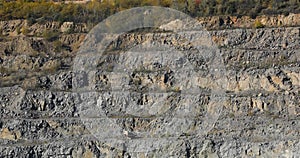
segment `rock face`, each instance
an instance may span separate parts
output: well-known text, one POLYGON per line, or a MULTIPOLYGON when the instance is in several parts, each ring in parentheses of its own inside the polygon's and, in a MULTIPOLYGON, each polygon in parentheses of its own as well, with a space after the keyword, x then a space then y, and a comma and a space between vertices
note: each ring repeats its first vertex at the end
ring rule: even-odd
POLYGON ((50 21, 34 23, 35 24, 31 24, 26 20, 12 20, 10 21, 0 21, 1 34, 4 35, 16 36, 20 34, 33 35, 35 36, 47 31, 54 31, 64 33, 68 32, 72 32, 72 33, 76 32, 80 33, 85 32, 85 33, 89 31, 88 25, 81 23, 65 22, 61 24, 58 22, 50 22, 50 21))
MULTIPOLYGON (((200 53, 183 41, 180 37, 167 32, 133 32, 122 35, 109 45, 106 54, 97 63, 96 69, 81 76, 71 68, 76 61, 75 51, 85 34, 77 33, 59 36, 58 40, 62 46, 60 50, 56 49, 53 42, 37 37, 18 36, 1 41, 0 62, 0 157, 157 157, 296 157, 300 155, 300 60, 300 27, 286 27, 279 28, 215 30, 209 32, 219 51, 224 67, 224 73, 221 80, 215 79, 212 71, 208 71, 206 66, 209 62, 204 57, 196 56, 200 53), (164 67, 164 62, 175 65, 181 62, 172 60, 160 62, 150 57, 142 64, 138 63, 139 52, 147 53, 147 48, 134 47, 149 42, 154 50, 159 45, 166 44, 177 49, 168 48, 166 54, 171 54, 179 51, 187 53, 188 58, 198 75, 190 77, 191 68, 176 73, 164 67), (220 83, 227 83, 221 86, 224 90, 223 102, 221 108, 216 109, 214 105, 215 101, 210 94, 220 83), (136 70, 127 74, 116 73, 119 67, 112 67, 109 63, 120 62, 133 66, 141 64, 136 70), (74 86, 81 87, 86 86, 98 93, 97 100, 84 101, 94 94, 74 92, 74 86), (82 119, 82 109, 96 101, 98 106, 90 110, 86 119, 82 119), (187 94, 185 89, 192 89, 194 85, 201 90, 196 93, 187 94), (219 110, 216 120, 206 119, 207 114, 213 114, 219 110), (172 95, 164 97, 164 93, 150 93, 153 88, 172 95), (99 107, 106 117, 102 118, 95 113, 99 107), (117 93, 120 87, 135 93, 117 93), (99 139, 98 131, 106 133, 107 138, 99 139), (164 103, 157 106, 150 103, 155 103, 160 97, 164 103), (96 129, 91 127, 96 122, 102 126, 96 129), (109 138, 119 138, 120 142, 111 142, 109 138), (154 146, 153 150, 143 151, 150 145, 154 146), (178 82, 175 77, 182 76, 184 80, 178 82), (92 81, 93 85, 86 85, 86 80, 92 81), (131 146, 120 146, 123 141, 131 146), (203 134, 207 130, 204 135, 194 134, 194 130, 203 134), (203 128, 207 122, 211 128, 203 128), (126 58, 125 53, 134 58, 126 58), (115 132, 119 129, 123 135, 115 132), (147 105, 149 110, 143 111, 147 105), (177 118, 177 114, 185 114, 177 118), (100 119, 90 121, 94 117, 100 119), (222 78, 227 81, 222 82, 222 78)), ((55 25, 48 26, 65 32, 70 27, 74 27, 74 23, 66 23, 59 27, 55 25)), ((6 32, 15 29, 7 27, 6 32)), ((23 22, 16 21, 16 26, 23 22)))
POLYGON ((225 16, 221 17, 217 16, 213 17, 204 17, 198 18, 202 25, 209 29, 215 29, 242 28, 250 28, 255 27, 255 22, 257 21, 261 23, 263 27, 284 27, 299 26, 300 22, 298 19, 300 19, 300 14, 292 14, 292 13, 286 16, 284 15, 265 16, 267 15, 259 16, 255 17, 257 18, 253 18, 246 16, 239 17, 237 16, 225 16))

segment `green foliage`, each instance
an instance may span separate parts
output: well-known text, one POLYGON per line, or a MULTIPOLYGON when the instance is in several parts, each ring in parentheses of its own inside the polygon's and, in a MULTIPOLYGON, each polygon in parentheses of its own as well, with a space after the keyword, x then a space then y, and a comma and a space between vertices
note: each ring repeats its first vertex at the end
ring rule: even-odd
POLYGON ((16 30, 18 35, 21 34, 21 28, 19 26, 16 30))
POLYGON ((57 40, 53 42, 54 50, 57 52, 61 52, 63 49, 63 44, 58 40, 57 40))
POLYGON ((74 26, 70 28, 64 33, 68 34, 71 34, 75 33, 75 29, 74 26))
POLYGON ((258 20, 256 20, 254 24, 254 27, 257 28, 263 28, 265 26, 258 20))
POLYGON ((24 26, 23 26, 20 31, 22 31, 20 32, 24 35, 28 35, 29 32, 28 27, 24 26))
POLYGON ((26 18, 27 22, 28 27, 29 26, 33 25, 36 21, 37 20, 32 17, 28 17, 26 18))
POLYGON ((60 33, 55 31, 53 31, 45 30, 42 35, 42 37, 51 42, 57 40, 59 36, 60 33))
POLYGON ((4 38, 3 32, 3 28, 0 28, 0 41, 2 41, 3 36, 4 38))
POLYGON ((248 15, 252 17, 263 14, 283 14, 287 15, 290 13, 300 13, 300 0, 100 0, 94 0, 85 4, 69 3, 55 3, 51 1, 47 1, 41 0, 37 1, 31 0, 20 0, 14 1, 0 0, 0 20, 23 19, 27 19, 29 26, 40 19, 48 21, 50 20, 63 22, 67 21, 91 23, 97 23, 109 16, 117 12, 134 7, 145 6, 159 6, 170 7, 184 12, 194 16, 230 15, 248 15))
POLYGON ((172 0, 161 0, 160 3, 161 6, 166 7, 171 7, 172 3, 172 0))

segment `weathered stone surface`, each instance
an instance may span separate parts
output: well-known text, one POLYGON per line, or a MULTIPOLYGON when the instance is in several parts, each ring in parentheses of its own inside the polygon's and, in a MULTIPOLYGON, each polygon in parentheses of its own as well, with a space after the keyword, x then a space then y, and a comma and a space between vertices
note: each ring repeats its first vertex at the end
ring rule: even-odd
POLYGON ((235 16, 224 16, 218 17, 220 16, 208 17, 202 17, 198 18, 202 25, 209 29, 215 29, 242 28, 251 28, 255 27, 255 22, 257 21, 261 22, 264 27, 284 27, 299 26, 300 22, 298 19, 300 18, 300 14, 294 14, 292 13, 286 16, 284 15, 272 15, 274 16, 267 15, 257 16, 256 18, 252 18, 248 16, 241 16, 243 17, 235 16))
MULTIPOLYGON (((209 60, 194 49, 197 46, 189 45, 180 40, 184 36, 174 36, 169 33, 130 33, 122 35, 108 47, 105 55, 99 56, 99 60, 93 61, 82 55, 82 59, 87 58, 86 68, 96 62, 96 66, 85 72, 74 71, 70 68, 76 60, 74 50, 83 39, 84 34, 61 35, 58 39, 73 50, 65 50, 60 53, 55 52, 51 42, 40 38, 18 37, 1 42, 0 59, 0 157, 296 157, 300 155, 300 120, 300 102, 299 27, 217 30, 209 32, 219 48, 225 71, 222 77, 227 82, 221 82, 215 78, 212 69, 208 65, 209 60), (214 113, 214 105, 218 104, 211 95, 212 89, 224 88, 223 102, 219 112, 214 113), (157 47, 152 52, 145 48, 131 48, 142 43, 157 45, 166 44, 177 49, 157 47), (191 69, 180 69, 176 72, 171 70, 190 63, 194 68, 195 74, 191 74, 191 69), (176 61, 172 60, 172 54, 180 53, 188 55, 187 61, 180 58, 176 61), (211 118, 205 114, 217 115, 216 122, 208 129, 205 123, 209 123, 211 118), (147 59, 142 59, 138 52, 143 52, 147 59), (194 134, 206 130, 208 134, 202 135, 194 134), (100 123, 100 128, 91 128, 96 123, 100 123), (151 145, 152 151, 142 152, 151 145), (155 55, 148 56, 146 54, 160 52, 155 55), (198 88, 198 91, 188 91, 192 88, 198 88), (164 60, 158 60, 162 53, 164 60), (130 137, 131 133, 138 138, 130 137), (155 104, 161 99, 161 104, 155 104), (99 131, 102 136, 99 140, 99 131), (147 61, 141 63, 135 61, 147 61), (94 97, 98 99, 88 100, 94 97), (86 109, 91 111, 84 113, 86 109), (176 79, 181 78, 180 82, 176 79)), ((49 24, 45 28, 69 30, 70 25, 49 24)), ((281 17, 284 25, 299 25, 292 20, 294 14, 287 17, 281 17)), ((16 28, 4 22, 0 22, 4 32, 15 32, 16 28)), ((238 20, 231 19, 230 25, 238 25, 238 20)), ((16 21, 12 23, 17 26, 22 25, 23 21, 16 21)), ((37 25, 30 26, 32 30, 40 31, 37 25)), ((275 20, 269 26, 274 26, 281 21, 275 20)), ((79 27, 80 32, 84 29, 79 27)))

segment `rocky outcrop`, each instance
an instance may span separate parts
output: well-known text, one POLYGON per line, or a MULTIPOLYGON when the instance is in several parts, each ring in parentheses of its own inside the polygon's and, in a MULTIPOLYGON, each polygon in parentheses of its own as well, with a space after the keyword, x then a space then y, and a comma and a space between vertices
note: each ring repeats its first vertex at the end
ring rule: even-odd
MULTIPOLYGON (((257 16, 256 18, 252 18, 248 16, 221 16, 205 17, 201 17, 197 18, 204 27, 209 30, 213 30, 233 28, 251 28, 256 27, 254 22, 260 22, 263 27, 291 27, 300 25, 300 14, 291 13, 288 15, 269 15, 257 16)), ((0 21, 0 28, 1 28, 0 32, 4 35, 16 36, 20 34, 33 35, 31 36, 41 35, 45 32, 50 31, 54 31, 63 33, 67 33, 67 34, 76 32, 77 33, 87 33, 93 26, 90 24, 79 23, 69 22, 65 22, 61 23, 53 21, 52 22, 48 21, 42 21, 31 24, 26 20, 12 20, 8 21, 0 21)))
POLYGON ((292 13, 288 15, 287 16, 283 15, 265 16, 267 15, 259 16, 255 17, 257 18, 252 18, 248 16, 243 16, 239 17, 237 16, 224 16, 204 17, 198 18, 198 19, 202 24, 204 26, 208 29, 218 29, 239 28, 251 28, 256 27, 254 22, 258 22, 261 23, 263 27, 284 27, 299 26, 300 24, 300 14, 294 14, 292 13))
MULTIPOLYGON (((75 52, 85 36, 85 33, 62 34, 57 38, 58 44, 40 37, 18 36, 1 41, 0 58, 0 157, 285 157, 297 157, 300 153, 300 124, 299 120, 300 114, 300 66, 299 57, 300 27, 286 27, 280 28, 215 30, 209 32, 218 49, 224 67, 216 66, 223 69, 222 76, 216 76, 216 68, 209 66, 210 61, 192 46, 188 44, 180 36, 167 32, 133 32, 122 35, 109 45, 105 53, 96 63, 95 69, 84 74, 73 67, 74 63, 86 59, 75 52), (177 73, 164 65, 187 64, 180 58, 173 60, 171 54, 185 52, 193 69, 183 69, 177 73), (166 51, 161 62, 159 57, 147 56, 148 48, 139 48, 144 44, 158 51, 166 51), (108 138, 119 138, 120 142, 112 142, 107 139, 97 139, 99 131, 109 133, 108 138), (99 107, 93 107, 87 117, 81 110, 88 106, 77 105, 89 105, 96 101, 99 107), (121 62, 127 68, 136 68, 131 72, 124 72, 124 67, 115 67, 110 64, 121 62), (210 95, 215 88, 223 88, 222 94, 210 95), (144 53, 146 62, 140 63, 139 53, 144 53), (95 95, 89 91, 98 92, 96 100, 85 101, 95 95), (100 106, 104 118, 94 114, 100 106), (120 129, 125 132, 119 136, 114 129, 120 129), (91 126, 97 126, 95 122, 102 125, 95 131, 91 126), (189 90, 195 87, 201 90, 194 93, 189 90), (117 91, 121 88, 133 92, 129 93, 117 91), (152 145, 153 149, 146 152, 142 150, 152 145), (222 102, 217 102, 213 97, 222 97, 222 102), (157 101, 165 102, 161 106, 155 105, 157 101), (124 142, 132 146, 118 146, 124 142), (84 92, 78 91, 83 87, 87 87, 84 92), (181 77, 180 83, 175 77, 181 77), (194 131, 206 134, 198 135, 194 131), (170 46, 165 49, 161 45, 170 46), (165 93, 171 94, 164 98, 165 93), (151 93, 154 88, 157 93, 151 93), (144 133, 150 134, 145 138, 144 133), (143 112, 143 108, 150 109, 143 112), (192 75, 192 70, 197 73, 192 75)), ((53 23, 46 28, 59 29, 63 32, 74 26, 71 22, 60 26, 53 23)), ((4 32, 15 32, 15 28, 5 23, 1 23, 4 32)), ((32 32, 39 32, 39 26, 32 25, 32 32)), ((22 21, 15 21, 15 26, 21 25, 22 21)), ((241 27, 237 22, 232 22, 233 26, 241 27)), ((277 26, 274 21, 269 27, 277 26)), ((88 67, 92 62, 86 62, 88 67)))
POLYGON ((43 37, 44 32, 59 32, 68 34, 73 33, 86 33, 88 32, 90 28, 85 24, 81 23, 65 22, 63 23, 47 21, 43 22, 37 22, 33 24, 28 24, 30 23, 26 20, 12 20, 8 21, 0 21, 0 26, 1 30, 0 31, 2 35, 7 36, 17 36, 21 34, 29 36, 39 36, 43 37))

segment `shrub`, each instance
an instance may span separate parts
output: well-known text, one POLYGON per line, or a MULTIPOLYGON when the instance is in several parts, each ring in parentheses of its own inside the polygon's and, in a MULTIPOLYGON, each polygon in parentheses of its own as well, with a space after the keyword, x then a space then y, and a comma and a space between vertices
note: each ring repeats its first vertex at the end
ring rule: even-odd
POLYGON ((21 33, 24 35, 28 35, 29 33, 29 31, 27 27, 25 26, 24 25, 21 29, 21 33))
POLYGON ((53 42, 53 44, 55 52, 61 52, 63 48, 63 44, 58 40, 57 40, 53 42))
POLYGON ((256 20, 254 24, 254 27, 257 28, 261 28, 266 27, 258 20, 256 20))
POLYGON ((67 30, 66 34, 71 34, 75 33, 75 29, 73 25, 72 27, 67 30))
POLYGON ((171 7, 172 3, 172 1, 170 0, 161 0, 160 3, 161 6, 166 7, 171 7))
POLYGON ((35 22, 36 24, 36 20, 32 17, 30 17, 26 19, 27 21, 27 25, 30 26, 32 26, 35 22))
POLYGON ((226 3, 226 9, 225 14, 233 14, 237 12, 236 8, 237 4, 233 1, 230 1, 226 3))
POLYGON ((21 28, 19 27, 17 27, 16 31, 18 35, 21 34, 21 28))
POLYGON ((46 40, 51 42, 56 40, 59 36, 59 32, 53 31, 45 30, 42 35, 42 37, 46 39, 46 40))
POLYGON ((249 14, 250 18, 255 19, 256 19, 257 15, 257 12, 253 11, 252 10, 249 14))

